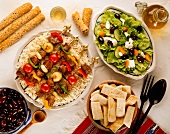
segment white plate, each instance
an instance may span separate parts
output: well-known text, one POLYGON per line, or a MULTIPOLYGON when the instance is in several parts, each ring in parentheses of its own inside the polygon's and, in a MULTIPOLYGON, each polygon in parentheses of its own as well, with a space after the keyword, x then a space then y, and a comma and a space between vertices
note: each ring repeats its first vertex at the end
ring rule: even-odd
MULTIPOLYGON (((102 53, 96 44, 95 45, 98 53, 100 57, 107 66, 108 66, 117 73, 118 73, 129 78, 135 79, 136 80, 141 79, 148 73, 154 70, 156 62, 155 51, 154 42, 152 38, 151 34, 148 28, 144 22, 142 20, 142 26, 145 30, 146 34, 150 40, 152 45, 153 51, 152 61, 149 68, 147 70, 144 74, 137 76, 132 75, 130 74, 126 74, 122 72, 119 71, 119 69, 118 71, 116 67, 110 64, 105 61, 102 53)), ((107 10, 112 10, 125 13, 126 14, 130 16, 132 16, 139 20, 140 20, 140 19, 136 17, 131 13, 129 13, 117 7, 111 6, 107 6, 98 13, 94 16, 93 20, 94 20, 92 24, 93 38, 95 41, 96 37, 94 33, 94 31, 95 25, 100 16, 107 10)))
MULTIPOLYGON (((52 110, 56 110, 65 108, 73 105, 79 102, 88 92, 92 83, 94 74, 94 66, 92 69, 92 77, 90 81, 86 84, 83 92, 78 96, 77 97, 76 99, 66 104, 60 106, 56 106, 52 107, 51 111, 52 110)), ((36 106, 40 108, 44 108, 44 106, 33 99, 26 93, 25 92, 23 89, 25 87, 22 87, 21 83, 20 85, 20 80, 18 79, 16 79, 16 84, 18 88, 18 89, 23 96, 31 103, 32 103, 36 106)), ((17 65, 19 58, 20 55, 25 47, 35 38, 41 35, 46 32, 58 31, 61 32, 60 30, 49 30, 51 31, 46 31, 38 33, 38 34, 31 37, 22 47, 18 52, 17 54, 19 55, 16 56, 15 65, 15 70, 14 75, 16 78, 16 72, 18 68, 17 65)), ((92 58, 91 54, 88 48, 88 55, 89 59, 93 59, 92 58)), ((79 43, 82 44, 83 44, 81 40, 79 38, 79 43)), ((69 34, 70 36, 74 36, 70 33, 69 34)))

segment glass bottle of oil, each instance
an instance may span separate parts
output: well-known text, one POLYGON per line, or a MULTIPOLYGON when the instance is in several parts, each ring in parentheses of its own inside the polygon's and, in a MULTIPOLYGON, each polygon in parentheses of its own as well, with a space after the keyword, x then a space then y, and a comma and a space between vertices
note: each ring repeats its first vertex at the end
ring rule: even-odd
POLYGON ((142 18, 146 25, 150 28, 155 29, 159 29, 161 28, 167 23, 169 15, 168 11, 162 6, 160 5, 153 5, 149 6, 143 11, 142 18))

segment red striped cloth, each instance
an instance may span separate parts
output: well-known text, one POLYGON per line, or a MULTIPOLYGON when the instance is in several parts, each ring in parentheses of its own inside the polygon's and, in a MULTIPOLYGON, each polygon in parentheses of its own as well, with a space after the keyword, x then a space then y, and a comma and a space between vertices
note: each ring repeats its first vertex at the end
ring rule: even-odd
MULTIPOLYGON (((105 134, 107 133, 95 127, 90 120, 88 116, 87 116, 83 122, 77 127, 73 133, 74 134, 105 134)), ((138 134, 165 134, 165 132, 158 126, 157 126, 148 116, 145 121, 141 127, 138 132, 138 134)), ((127 128, 124 129, 119 132, 119 134, 126 134, 127 128)))

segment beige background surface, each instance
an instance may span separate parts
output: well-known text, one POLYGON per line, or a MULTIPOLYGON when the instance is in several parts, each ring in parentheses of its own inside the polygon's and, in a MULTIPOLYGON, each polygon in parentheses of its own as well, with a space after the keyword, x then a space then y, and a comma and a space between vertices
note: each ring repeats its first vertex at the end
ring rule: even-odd
MULTIPOLYGON (((70 15, 76 11, 78 11, 81 15, 84 7, 90 7, 93 9, 93 13, 92 17, 102 9, 106 6, 110 5, 118 7, 139 17, 136 10, 135 4, 136 0, 71 0, 29 0, 34 6, 40 6, 47 19, 40 25, 27 34, 22 39, 12 46, 0 54, 0 87, 9 87, 17 89, 15 81, 15 71, 14 62, 18 51, 31 36, 36 34, 42 31, 52 29, 61 29, 64 25, 68 24, 72 25, 72 33, 79 36, 84 43, 88 44, 93 56, 98 56, 93 41, 92 31, 90 26, 90 31, 88 36, 83 36, 75 25, 70 15), (66 9, 67 15, 66 20, 62 23, 56 23, 52 22, 49 16, 50 14, 50 10, 55 6, 61 6, 66 9)), ((87 115, 86 110, 86 102, 87 94, 82 100, 75 105, 68 108, 56 111, 47 111, 47 118, 44 122, 40 124, 36 124, 29 129, 25 134, 35 134, 39 133, 44 134, 48 133, 51 134, 68 133, 72 133, 75 128, 80 124, 87 115)), ((157 30, 151 30, 152 35, 155 42, 156 54, 156 69, 152 72, 156 77, 158 79, 162 78, 166 79, 168 84, 170 83, 170 18, 168 23, 163 29, 157 30)), ((98 65, 95 66, 95 73, 93 82, 91 86, 91 89, 103 81, 110 79, 114 79, 122 81, 127 84, 132 86, 133 90, 136 94, 139 97, 143 80, 134 81, 116 73, 109 68, 100 60, 98 65)), ((170 119, 170 90, 168 85, 166 93, 163 99, 159 104, 154 106, 150 112, 149 117, 155 121, 166 133, 170 133, 170 129, 169 125, 170 119)), ((26 0, 0 0, 0 20, 2 19, 20 5, 28 1, 26 0)), ((161 4, 164 4, 163 0, 145 0, 150 5, 157 1, 161 4)), ((29 103, 29 106, 32 112, 38 108, 29 103)), ((170 13, 170 4, 166 4, 165 6, 170 13)), ((91 23, 95 20, 92 18, 91 23)), ((146 103, 145 108, 148 107, 146 103)))

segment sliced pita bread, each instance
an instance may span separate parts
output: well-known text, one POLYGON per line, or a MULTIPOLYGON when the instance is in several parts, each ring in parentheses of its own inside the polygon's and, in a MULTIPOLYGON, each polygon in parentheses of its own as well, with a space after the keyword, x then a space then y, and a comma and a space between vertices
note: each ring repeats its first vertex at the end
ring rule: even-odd
POLYGON ((92 96, 90 100, 93 102, 100 102, 100 105, 107 105, 108 103, 107 97, 106 99, 104 96, 103 96, 99 94, 94 94, 96 95, 92 96))
POLYGON ((124 120, 123 124, 124 123, 128 128, 130 128, 132 121, 135 109, 136 108, 132 106, 128 106, 124 120))
POLYGON ((126 100, 121 98, 118 98, 117 101, 116 113, 116 117, 123 117, 125 114, 125 104, 126 100))
POLYGON ((94 120, 102 120, 103 118, 103 113, 101 107, 100 102, 91 102, 92 115, 94 120))
POLYGON ((116 133, 118 129, 122 127, 124 119, 122 116, 121 118, 117 118, 116 121, 111 124, 109 128, 115 133, 116 133))
POLYGON ((138 97, 134 95, 129 95, 131 96, 127 99, 126 104, 127 105, 133 105, 138 101, 138 97))
POLYGON ((116 103, 112 97, 108 97, 108 121, 110 122, 114 122, 116 119, 116 103))

